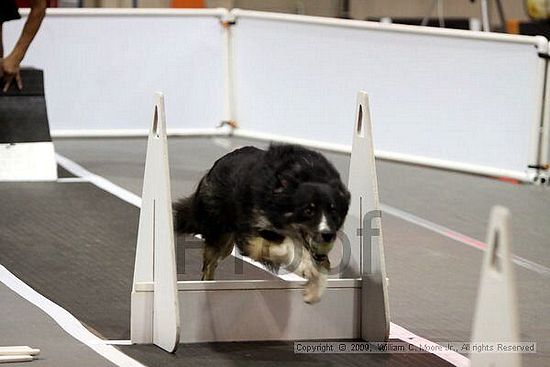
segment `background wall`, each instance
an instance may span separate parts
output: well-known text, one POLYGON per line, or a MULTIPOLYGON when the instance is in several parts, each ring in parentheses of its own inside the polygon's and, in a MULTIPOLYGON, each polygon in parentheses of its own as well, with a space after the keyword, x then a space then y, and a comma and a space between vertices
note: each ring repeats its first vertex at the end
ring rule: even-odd
MULTIPOLYGON (((84 0, 84 6, 87 7, 132 7, 132 0, 84 0)), ((164 8, 170 6, 170 0, 139 0, 139 7, 150 8, 164 8)))
POLYGON ((489 168, 501 169, 490 173, 523 179, 528 165, 536 162, 537 130, 540 122, 544 83, 544 61, 537 55, 536 41, 543 51, 547 45, 545 40, 483 33, 479 34, 430 28, 390 26, 369 22, 323 24, 324 19, 304 21, 308 18, 289 18, 276 14, 261 14, 239 11, 232 35, 234 62, 235 118, 242 129, 318 142, 348 146, 351 140, 355 96, 358 90, 367 90, 371 102, 375 147, 390 156, 432 164, 443 162, 447 165, 487 173, 489 168))
MULTIPOLYGON (((290 13, 312 15, 337 17, 342 15, 344 0, 204 0, 207 7, 214 8, 219 7, 290 13)), ((349 0, 350 11, 349 16, 354 19, 365 19, 369 17, 424 17, 428 12, 433 0, 349 0)), ((444 13, 446 17, 459 17, 463 18, 480 17, 480 1, 476 0, 473 4, 470 0, 444 0, 444 13)), ((524 7, 523 0, 502 0, 506 17, 510 19, 527 19, 524 7)), ((89 7, 132 7, 132 0, 84 0, 84 6, 89 7)), ((170 7, 170 0, 139 0, 139 7, 170 7)), ((493 21, 497 21, 495 5, 494 1, 490 1, 493 21)))
MULTIPOLYGON (((51 130, 147 129, 152 118, 153 92, 162 91, 166 94, 167 116, 170 122, 169 128, 202 129, 214 128, 223 120, 224 84, 224 53, 223 34, 219 22, 223 13, 212 10, 201 10, 199 14, 186 14, 168 11, 163 14, 149 15, 141 14, 129 15, 113 14, 102 16, 93 13, 77 14, 64 14, 51 9, 24 60, 23 65, 36 67, 44 70, 46 98, 51 130)), ((5 23, 3 29, 6 51, 12 48, 24 24, 23 19, 5 23)))
MULTIPOLYGON (((355 19, 364 19, 367 17, 424 17, 428 12, 433 0, 350 0, 350 16, 355 19)), ((444 0, 444 13, 446 17, 480 17, 480 1, 476 0, 473 4, 470 0, 444 0)), ((526 19, 527 17, 524 9, 523 0, 501 0, 507 18, 526 19)), ((497 19, 497 14, 494 1, 489 1, 493 22, 497 19)))

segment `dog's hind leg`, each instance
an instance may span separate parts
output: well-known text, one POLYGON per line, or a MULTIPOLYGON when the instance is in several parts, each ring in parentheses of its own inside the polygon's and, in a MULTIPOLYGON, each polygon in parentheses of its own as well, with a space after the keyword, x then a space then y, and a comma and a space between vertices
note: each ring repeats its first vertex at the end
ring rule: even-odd
POLYGON ((213 280, 215 271, 219 263, 224 259, 231 254, 233 248, 234 242, 233 236, 230 234, 223 234, 216 238, 205 238, 205 245, 203 255, 202 280, 213 280))

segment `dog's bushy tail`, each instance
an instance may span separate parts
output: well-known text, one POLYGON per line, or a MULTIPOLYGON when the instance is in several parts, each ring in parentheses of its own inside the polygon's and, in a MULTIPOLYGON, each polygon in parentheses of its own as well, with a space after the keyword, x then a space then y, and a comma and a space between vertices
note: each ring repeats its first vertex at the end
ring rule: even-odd
POLYGON ((173 204, 174 220, 174 228, 177 233, 198 233, 198 227, 196 222, 194 218, 194 208, 195 194, 190 196, 179 200, 173 204))

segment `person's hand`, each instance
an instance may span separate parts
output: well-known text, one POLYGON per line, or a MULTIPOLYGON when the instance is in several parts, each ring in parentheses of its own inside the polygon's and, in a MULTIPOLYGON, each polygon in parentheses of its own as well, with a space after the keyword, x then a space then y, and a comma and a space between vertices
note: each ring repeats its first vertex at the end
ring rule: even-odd
POLYGON ((22 80, 20 74, 20 65, 19 61, 14 58, 11 54, 5 58, 1 61, 1 66, 3 77, 3 92, 7 92, 10 86, 14 79, 16 83, 19 90, 22 90, 23 86, 22 80))

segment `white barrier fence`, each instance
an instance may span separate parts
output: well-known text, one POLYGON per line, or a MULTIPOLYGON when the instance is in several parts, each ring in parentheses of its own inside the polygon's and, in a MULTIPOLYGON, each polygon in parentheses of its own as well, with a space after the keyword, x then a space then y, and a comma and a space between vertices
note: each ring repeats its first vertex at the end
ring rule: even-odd
POLYGON ((542 37, 526 37, 476 32, 438 29, 244 11, 234 12, 237 24, 232 33, 235 79, 236 120, 246 129, 253 129, 267 134, 318 141, 329 144, 346 145, 351 136, 344 122, 350 118, 350 101, 357 89, 368 90, 373 104, 374 136, 378 157, 446 167, 494 175, 528 179, 528 165, 537 165, 544 91, 546 59, 539 57, 539 53, 547 54, 548 42, 542 37))
MULTIPOLYGON (((548 162, 550 92, 545 94, 548 42, 545 38, 450 30, 236 10, 229 13, 224 10, 58 10, 50 10, 25 62, 44 69, 51 127, 53 135, 146 135, 147 100, 151 90, 164 90, 169 96, 170 133, 195 134, 226 133, 214 128, 222 121, 234 120, 241 126, 233 133, 256 138, 293 141, 308 145, 349 152, 351 136, 344 122, 351 120, 350 103, 356 90, 368 90, 374 105, 376 153, 378 157, 496 176, 510 177, 526 181, 533 180, 548 162), (227 19, 236 23, 227 27, 227 19)), ((22 22, 5 23, 6 50, 10 48, 22 26, 22 22)))
MULTIPOLYGON (((153 90, 162 90, 172 98, 167 113, 171 117, 171 128, 213 129, 224 118, 224 68, 227 50, 224 40, 224 28, 219 24, 227 13, 223 10, 134 10, 96 9, 83 10, 73 9, 49 9, 42 26, 25 59, 24 63, 44 70, 46 96, 51 130, 54 134, 109 135, 117 132, 121 133, 146 135, 148 128, 143 122, 148 120, 150 112, 150 95, 153 90)), ((10 50, 21 31, 24 22, 20 21, 4 23, 5 50, 10 50)))

